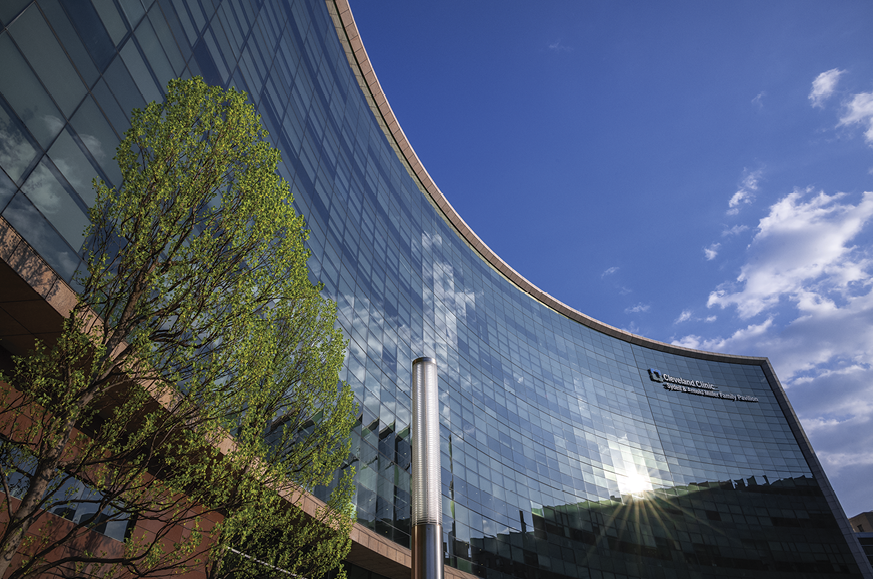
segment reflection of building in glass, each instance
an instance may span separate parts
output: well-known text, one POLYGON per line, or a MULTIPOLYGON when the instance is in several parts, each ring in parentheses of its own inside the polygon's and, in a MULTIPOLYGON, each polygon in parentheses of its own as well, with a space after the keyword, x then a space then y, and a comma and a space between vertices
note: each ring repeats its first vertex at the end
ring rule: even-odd
POLYGON ((873 565, 873 512, 863 512, 849 519, 850 524, 855 532, 855 536, 860 544, 870 564, 873 565))
MULTIPOLYGON (((622 500, 616 497, 609 500, 543 508, 532 515, 532 529, 523 523, 521 532, 514 531, 472 541, 469 548, 481 558, 485 567, 511 575, 518 562, 537 567, 544 576, 574 576, 574 568, 589 566, 600 568, 622 565, 630 576, 666 576, 665 568, 708 568, 709 575, 728 577, 784 573, 788 575, 848 573, 850 565, 834 565, 827 553, 840 549, 842 540, 830 511, 808 509, 809 497, 821 497, 821 491, 810 477, 789 478, 769 483, 751 477, 747 480, 726 481, 651 491, 622 500), (797 552, 789 546, 811 533, 824 533, 825 538, 813 551, 797 552), (777 516, 783 512, 796 513, 799 509, 805 517, 777 516), (777 528, 782 539, 774 543, 772 530, 767 527, 777 528), (661 569, 660 573, 645 569, 653 566, 661 569)), ((469 549, 465 543, 459 549, 469 549)))
MULTIPOLYGON (((112 506, 97 515, 99 502, 106 496, 98 490, 68 474, 60 473, 51 484, 55 490, 50 496, 51 507, 48 511, 60 517, 77 523, 86 522, 97 516, 95 532, 119 541, 124 541, 131 522, 128 516, 118 514, 123 512, 112 506)), ((33 476, 36 460, 31 456, 27 456, 16 449, 6 449, 0 452, 0 465, 4 470, 10 496, 15 499, 22 500, 27 492, 28 484, 23 472, 33 476)))
POLYGON ((412 151, 381 92, 344 0, 145 0, 138 2, 25 0, 0 4, 0 62, 4 63, 0 83, 0 240, 11 226, 27 243, 0 246, 0 288, 19 287, 23 276, 34 290, 0 294, 3 359, 23 349, 33 335, 51 336, 55 319, 31 248, 68 282, 77 268, 92 175, 118 185, 112 152, 129 124, 129 111, 159 97, 169 78, 201 74, 208 82, 246 89, 285 160, 281 169, 310 228, 311 269, 339 305, 340 322, 350 342, 344 377, 354 388, 362 408, 351 462, 357 468, 355 574, 408 575, 410 496, 410 361, 423 354, 438 359, 441 383, 443 523, 449 574, 500 577, 814 577, 846 573, 857 575, 864 556, 767 360, 690 351, 627 334, 584 316, 544 294, 495 256, 451 209, 412 151))
POLYGON ((868 533, 873 532, 873 512, 863 512, 849 519, 850 524, 856 533, 868 533))
POLYGON ((865 532, 863 533, 856 533, 856 536, 867 558, 869 563, 873 566, 873 532, 865 532))

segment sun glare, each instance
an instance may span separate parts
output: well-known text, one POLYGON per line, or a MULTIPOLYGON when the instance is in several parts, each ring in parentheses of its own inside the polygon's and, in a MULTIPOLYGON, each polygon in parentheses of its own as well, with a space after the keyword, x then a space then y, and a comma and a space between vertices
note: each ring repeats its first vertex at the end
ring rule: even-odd
POLYGON ((647 474, 633 472, 625 476, 619 476, 618 481, 619 489, 622 495, 642 495, 649 491, 653 490, 652 484, 647 474))

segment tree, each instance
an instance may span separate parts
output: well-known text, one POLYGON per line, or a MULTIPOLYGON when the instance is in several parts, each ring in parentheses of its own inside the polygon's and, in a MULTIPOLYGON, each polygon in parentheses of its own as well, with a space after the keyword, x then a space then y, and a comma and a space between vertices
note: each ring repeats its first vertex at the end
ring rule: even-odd
POLYGON ((86 235, 87 271, 77 280, 82 289, 56 343, 38 344, 30 354, 14 359, 0 412, 3 500, 7 521, 0 537, 0 578, 18 553, 23 560, 8 578, 53 574, 59 576, 160 576, 198 568, 209 577, 253 577, 270 565, 312 578, 336 567, 350 547, 352 468, 336 478, 349 452, 349 432, 357 415, 350 387, 337 381, 346 346, 335 324, 335 307, 308 278, 303 217, 294 214, 288 184, 275 173, 279 159, 244 92, 207 86, 198 79, 171 81, 165 103, 152 103, 132 114, 132 125, 116 152, 124 182, 116 189, 96 182, 97 196, 86 235), (310 518, 301 509, 304 492, 326 484, 334 485, 326 506, 310 518), (126 538, 113 549, 89 543, 90 532, 127 523, 126 538), (44 514, 47 510, 73 519, 68 522, 44 514), (79 545, 79 552, 63 550, 64 545, 79 545))

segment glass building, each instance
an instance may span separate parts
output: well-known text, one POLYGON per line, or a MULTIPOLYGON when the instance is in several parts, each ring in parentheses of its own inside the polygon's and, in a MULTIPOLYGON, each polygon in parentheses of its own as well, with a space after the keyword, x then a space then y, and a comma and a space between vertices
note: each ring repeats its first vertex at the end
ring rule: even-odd
POLYGON ((247 90, 284 161, 280 169, 310 227, 311 272, 339 304, 339 321, 350 343, 342 376, 355 390, 361 409, 348 464, 356 466, 356 519, 351 577, 408 577, 410 497, 410 361, 419 356, 435 357, 440 373, 444 558, 449 577, 563 578, 824 577, 843 575, 873 577, 832 490, 767 360, 687 350, 632 335, 595 321, 546 295, 505 264, 465 225, 427 175, 399 127, 370 65, 345 0, 5 0, 0 3, 0 328, 4 356, 16 349, 16 336, 41 334, 39 316, 3 294, 3 285, 27 267, 5 250, 2 237, 12 230, 68 283, 82 262, 80 253, 94 176, 116 186, 121 178, 112 156, 135 108, 162 97, 169 79, 201 75, 208 83, 247 90))

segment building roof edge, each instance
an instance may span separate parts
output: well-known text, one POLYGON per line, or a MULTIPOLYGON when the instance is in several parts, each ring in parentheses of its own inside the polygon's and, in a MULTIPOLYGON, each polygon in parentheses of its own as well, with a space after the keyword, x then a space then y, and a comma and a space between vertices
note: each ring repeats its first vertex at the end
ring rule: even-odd
POLYGON ((628 332, 595 319, 558 300, 525 278, 494 252, 469 226, 457 212, 430 176, 405 134, 389 103, 376 74, 360 35, 348 0, 325 0, 327 4, 350 65, 386 138, 407 170, 435 207, 454 228, 460 236, 482 259, 530 297, 562 315, 585 326, 629 343, 665 352, 706 360, 755 365, 768 364, 767 358, 727 354, 694 349, 658 341, 628 332))

